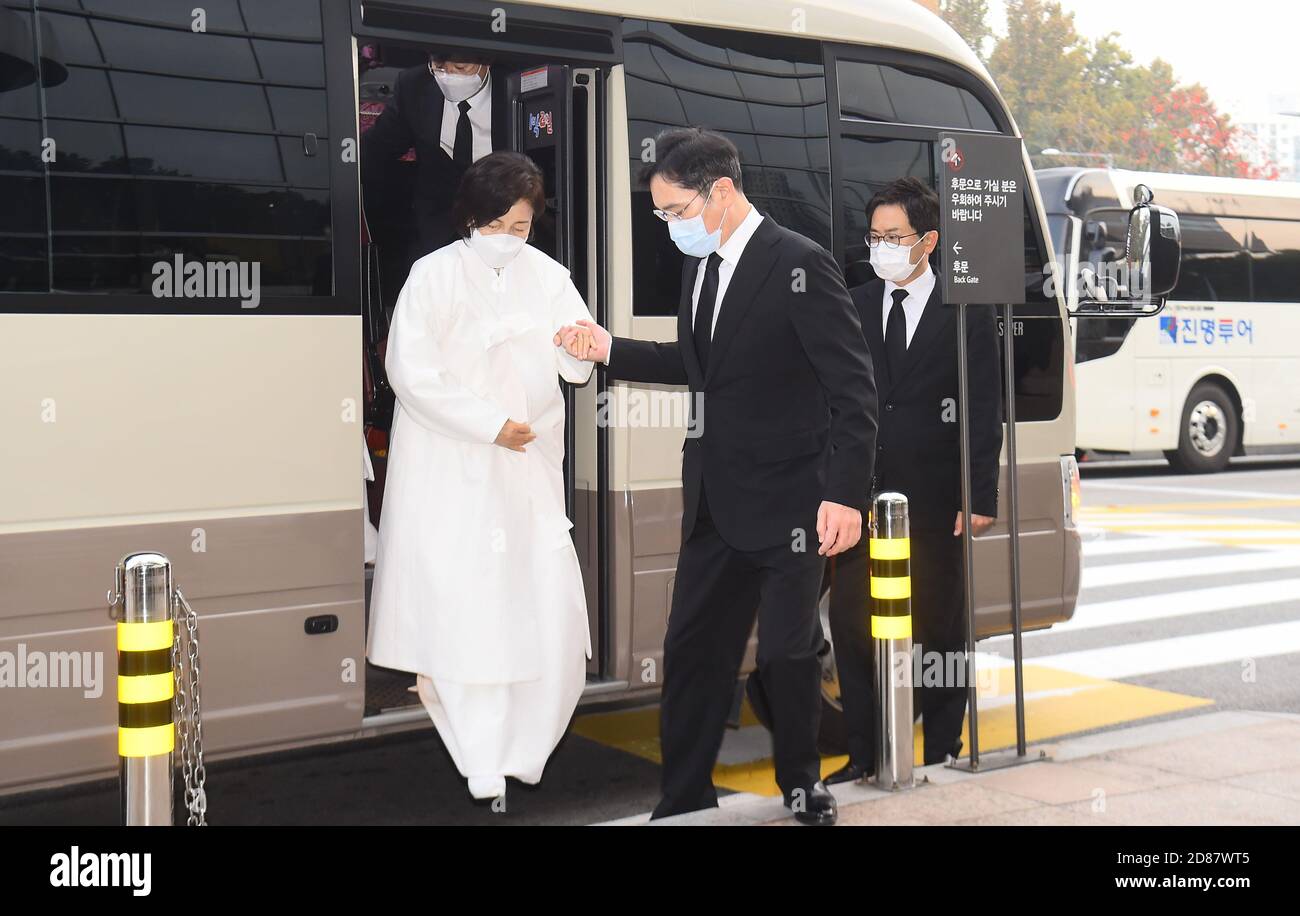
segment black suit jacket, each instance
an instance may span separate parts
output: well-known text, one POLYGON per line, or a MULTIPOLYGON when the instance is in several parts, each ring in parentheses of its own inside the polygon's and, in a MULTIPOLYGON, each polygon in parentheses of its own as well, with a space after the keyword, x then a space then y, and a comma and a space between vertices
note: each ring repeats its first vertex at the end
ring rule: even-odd
POLYGON ((688 257, 684 263, 676 342, 661 343, 615 338, 610 354, 609 375, 622 380, 688 385, 694 402, 703 406, 697 418, 701 435, 687 438, 683 446, 683 542, 691 536, 703 483, 711 517, 721 537, 735 549, 756 550, 794 541, 794 528, 805 531, 807 550, 817 551, 816 514, 823 499, 865 510, 876 432, 876 396, 871 360, 856 313, 836 263, 822 247, 765 216, 744 248, 717 312, 707 374, 702 374, 692 335, 692 297, 700 259, 688 257))
MULTIPOLYGON (((850 290, 872 353, 881 409, 872 492, 894 490, 907 495, 912 528, 952 530, 956 513, 961 510, 960 429, 958 414, 957 328, 956 307, 942 304, 942 278, 938 278, 913 335, 900 378, 890 383, 884 346, 883 321, 884 280, 876 279, 850 290)), ((989 516, 997 516, 999 461, 1002 437, 1000 348, 994 306, 967 306, 971 452, 971 512, 989 516)))
MULTIPOLYGON (((426 65, 402 70, 397 78, 392 95, 379 118, 361 137, 361 178, 368 197, 380 198, 399 159, 411 147, 415 147, 417 167, 412 201, 419 249, 412 254, 417 257, 451 242, 459 237, 450 227, 450 211, 463 171, 441 147, 441 138, 444 96, 426 65)), ((491 144, 493 150, 505 149, 509 141, 509 103, 506 78, 493 67, 488 90, 492 95, 491 144)))

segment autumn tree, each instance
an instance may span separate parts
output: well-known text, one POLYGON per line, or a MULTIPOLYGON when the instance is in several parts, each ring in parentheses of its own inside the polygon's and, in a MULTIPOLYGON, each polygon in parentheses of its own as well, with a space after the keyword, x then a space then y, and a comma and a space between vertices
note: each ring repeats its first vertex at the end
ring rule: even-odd
MULTIPOLYGON (((991 43, 992 51, 984 58, 1009 107, 1036 167, 1071 163, 1068 158, 1042 156, 1041 149, 1050 148, 1106 155, 1115 167, 1214 175, 1277 178, 1274 165, 1255 166, 1247 153, 1248 139, 1226 114, 1218 110, 1202 85, 1180 85, 1170 65, 1159 58, 1139 66, 1114 32, 1090 42, 1076 31, 1073 14, 1064 11, 1057 0, 1006 0, 1007 33, 994 38, 987 24, 987 0, 944 0, 938 11, 978 53, 991 43)), ((1100 164, 1096 156, 1076 160, 1080 164, 1100 164)))

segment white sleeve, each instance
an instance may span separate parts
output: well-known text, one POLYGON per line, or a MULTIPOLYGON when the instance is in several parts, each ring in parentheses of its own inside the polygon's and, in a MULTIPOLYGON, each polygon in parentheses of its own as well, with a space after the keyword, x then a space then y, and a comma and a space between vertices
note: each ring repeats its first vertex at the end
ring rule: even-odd
MULTIPOLYGON (((566 270, 556 294, 552 300, 551 311, 552 335, 563 326, 576 324, 578 320, 594 321, 589 309, 574 285, 566 270)), ((592 361, 578 359, 569 354, 562 345, 555 345, 558 372, 565 381, 580 385, 586 383, 590 377, 594 368, 592 361)))
POLYGON ((414 267, 399 295, 388 337, 385 366, 389 380, 404 411, 423 427, 448 437, 475 443, 492 444, 509 417, 505 411, 466 388, 447 367, 436 310, 445 303, 425 270, 414 267))

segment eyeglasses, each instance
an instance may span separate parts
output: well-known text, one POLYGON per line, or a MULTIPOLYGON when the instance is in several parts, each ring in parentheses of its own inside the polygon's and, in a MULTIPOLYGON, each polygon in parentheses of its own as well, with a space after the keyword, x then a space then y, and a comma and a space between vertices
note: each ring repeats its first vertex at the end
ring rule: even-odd
POLYGON ((863 238, 869 248, 876 248, 883 242, 887 249, 895 249, 899 247, 902 239, 914 235, 924 235, 924 233, 913 232, 905 235, 890 234, 883 236, 868 235, 863 238))
MULTIPOLYGON (((699 197, 701 192, 698 191, 686 204, 681 207, 681 212, 676 212, 664 210, 656 208, 651 211, 662 221, 668 222, 681 220, 685 218, 682 214, 688 209, 695 199, 699 197)), ((709 188, 709 195, 705 199, 704 207, 702 210, 707 207, 714 185, 709 188)))
POLYGON ((431 75, 469 75, 474 76, 479 75, 478 68, 482 65, 472 62, 453 62, 445 61, 441 63, 436 63, 431 59, 428 64, 428 68, 431 75), (470 69, 450 69, 450 66, 464 67, 470 69))

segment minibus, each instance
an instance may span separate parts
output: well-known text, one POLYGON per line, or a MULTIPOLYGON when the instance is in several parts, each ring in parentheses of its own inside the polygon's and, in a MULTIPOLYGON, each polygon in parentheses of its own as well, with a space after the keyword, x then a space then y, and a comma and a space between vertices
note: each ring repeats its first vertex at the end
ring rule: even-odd
MULTIPOLYGON (((740 148, 746 192, 763 213, 832 251, 852 286, 870 279, 864 206, 875 190, 905 174, 933 183, 939 132, 1019 135, 988 71, 951 27, 912 0, 808 0, 797 5, 675 0, 274 0, 3 0, 0 43, 0 419, 6 438, 0 459, 0 792, 30 791, 112 775, 117 765, 113 623, 104 597, 124 554, 162 552, 199 619, 205 753, 218 759, 429 726, 408 674, 367 665, 363 511, 382 513, 384 435, 392 404, 382 376, 383 335, 405 268, 383 240, 408 236, 410 156, 391 162, 395 194, 366 195, 357 140, 390 99, 397 74, 437 56, 480 55, 508 88, 511 147, 532 156, 547 176, 548 221, 533 242, 566 265, 598 320, 621 336, 672 339, 682 260, 634 179, 659 130, 695 124, 721 131, 740 148), (13 676, 20 660, 108 659, 97 689, 13 676), (377 480, 363 480, 363 441, 377 480)), ((584 705, 654 699, 680 536, 683 411, 650 412, 676 422, 600 422, 598 413, 610 398, 684 398, 682 391, 608 382, 601 371, 569 394, 567 476, 574 538, 587 588, 592 647, 584 705)), ((1073 355, 1064 297, 1043 287, 1051 240, 1027 155, 1024 189, 1025 300, 1015 305, 1014 344, 1024 627, 1039 629, 1070 618, 1080 583, 1073 355)), ((1000 522, 975 542, 978 637, 1008 632, 1010 620, 1005 467, 1000 522)), ((839 708, 833 646, 825 647, 824 748, 834 750, 839 708)))

